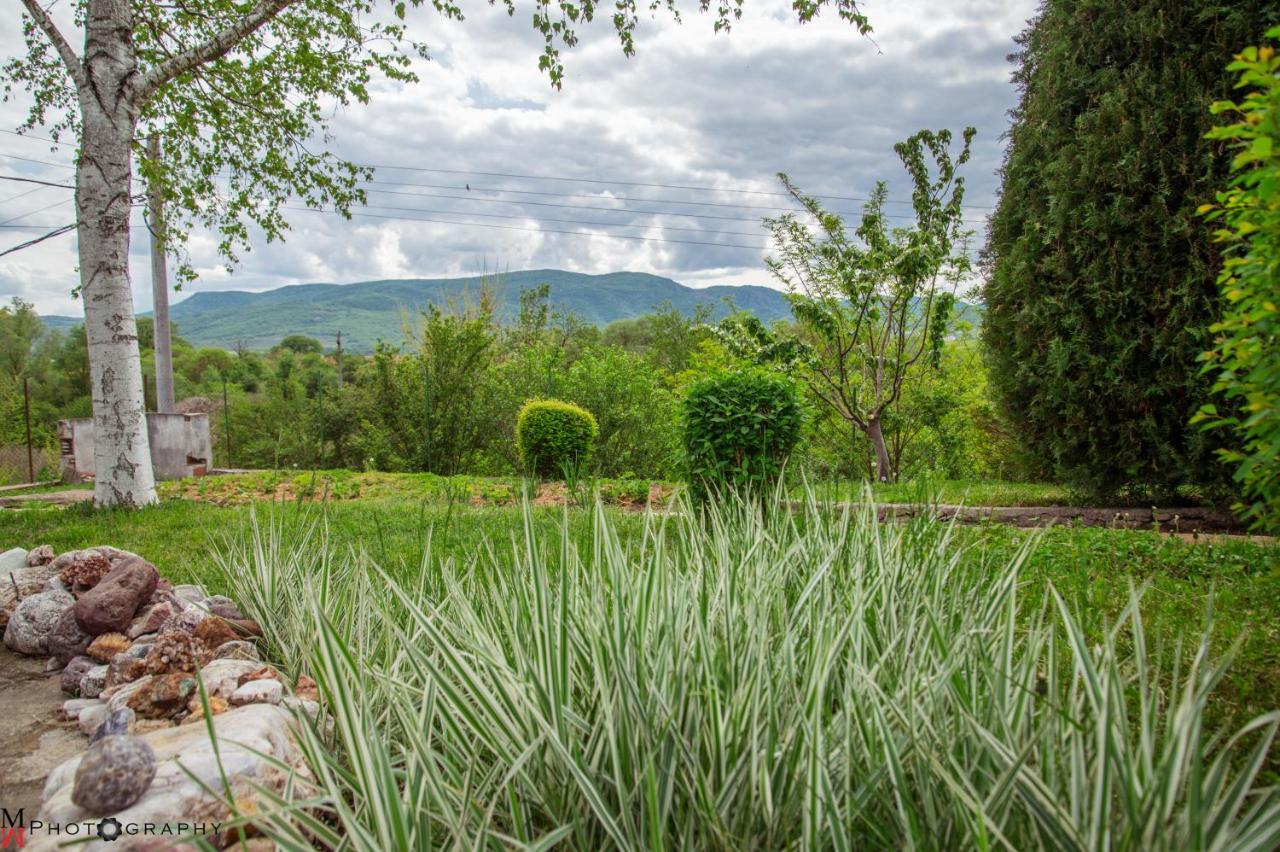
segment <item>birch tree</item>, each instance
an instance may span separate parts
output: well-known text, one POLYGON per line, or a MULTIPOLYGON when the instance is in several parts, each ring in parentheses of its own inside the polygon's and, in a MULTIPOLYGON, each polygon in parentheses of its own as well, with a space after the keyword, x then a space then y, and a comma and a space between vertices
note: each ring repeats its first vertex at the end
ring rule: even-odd
MULTIPOLYGON (((344 213, 365 199, 359 187, 370 171, 308 146, 318 132, 323 145, 324 106, 367 100, 367 84, 375 74, 411 82, 410 59, 426 55, 424 47, 408 37, 404 20, 412 7, 427 7, 449 19, 463 19, 462 9, 451 0, 182 0, 77 0, 59 21, 39 0, 20 0, 27 53, 5 64, 6 97, 25 89, 33 102, 25 127, 72 135, 79 141, 75 185, 80 281, 90 359, 95 430, 95 501, 100 505, 140 506, 156 500, 147 436, 142 378, 128 264, 135 156, 148 186, 167 195, 165 243, 177 251, 191 225, 213 226, 222 236, 220 247, 229 264, 249 245, 250 224, 257 224, 271 240, 286 231, 281 205, 294 195, 310 206, 331 206, 344 213), (146 157, 140 140, 158 135, 166 155, 162 162, 146 157)), ((598 8, 594 0, 533 3, 533 26, 545 39, 538 65, 558 88, 564 77, 560 50, 577 44, 579 27, 592 21, 598 8)), ((870 26, 855 0, 796 0, 793 7, 800 22, 811 20, 825 5, 865 35, 870 26)), ((635 0, 618 0, 606 8, 625 54, 632 54, 639 10, 635 0)), ((714 11, 716 32, 727 29, 742 12, 742 0, 718 3, 714 11)), ((654 0, 647 9, 663 8, 678 18, 677 0, 654 0)), ((500 8, 514 16, 516 0, 502 0, 500 8)), ((193 277, 189 264, 180 264, 179 279, 193 277)), ((710 9, 710 0, 698 0, 701 11, 710 9)))

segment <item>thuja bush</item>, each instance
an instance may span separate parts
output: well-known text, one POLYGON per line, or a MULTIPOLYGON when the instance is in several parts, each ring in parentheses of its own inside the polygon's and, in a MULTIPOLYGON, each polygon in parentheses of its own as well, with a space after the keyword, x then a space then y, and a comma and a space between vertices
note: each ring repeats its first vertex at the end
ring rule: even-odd
POLYGON ((590 412, 576 405, 558 400, 531 400, 521 408, 517 417, 516 434, 518 450, 525 469, 543 478, 571 476, 576 473, 589 456, 598 432, 596 420, 590 412))
POLYGON ((682 404, 681 417, 686 474, 694 493, 704 497, 713 492, 737 491, 762 493, 776 483, 801 434, 804 424, 804 412, 798 391, 792 381, 780 375, 759 368, 713 374, 694 383, 688 390, 682 404))
POLYGON ((1121 614, 1086 637, 1077 611, 1054 593, 1022 599, 1024 552, 1004 563, 976 553, 963 561, 949 527, 937 523, 877 524, 874 506, 836 513, 809 498, 797 514, 762 511, 758 502, 727 497, 698 512, 635 517, 595 511, 550 522, 527 507, 513 547, 503 526, 494 547, 463 547, 429 535, 421 557, 378 564, 367 555, 326 543, 323 527, 259 529, 222 554, 222 580, 263 625, 272 652, 316 679, 332 728, 304 726, 300 734, 309 774, 249 815, 282 849, 554 848, 568 850, 633 849, 1271 849, 1280 841, 1280 793, 1262 778, 1279 717, 1270 713, 1237 730, 1212 730, 1205 723, 1205 708, 1228 663, 1211 655, 1208 635, 1189 634, 1180 651, 1147 638, 1137 591, 1121 614))

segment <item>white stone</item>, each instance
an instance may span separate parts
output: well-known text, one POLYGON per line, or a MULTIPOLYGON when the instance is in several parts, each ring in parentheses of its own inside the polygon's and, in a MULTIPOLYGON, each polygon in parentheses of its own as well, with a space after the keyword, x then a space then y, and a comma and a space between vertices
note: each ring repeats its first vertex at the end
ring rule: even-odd
POLYGON ((23 598, 11 615, 4 634, 4 644, 13 651, 29 655, 48 656, 48 637, 64 611, 76 602, 70 593, 53 591, 36 593, 23 598))
POLYGON ((257 703, 279 704, 283 696, 283 686, 278 680, 267 678, 247 682, 235 690, 228 700, 231 705, 236 706, 257 703))
POLYGON ((63 713, 65 718, 69 721, 78 719, 82 712, 91 707, 106 707, 105 703, 95 698, 75 698, 64 701, 63 706, 63 713))
POLYGON ((6 574, 27 567, 27 559, 28 551, 21 548, 13 548, 0 553, 0 574, 6 574))
POLYGON ((97 665, 87 670, 81 678, 79 686, 81 698, 96 698, 100 697, 105 687, 105 683, 109 670, 109 665, 97 665))
MULTIPOLYGON (((157 767, 155 778, 142 798, 130 807, 114 815, 122 824, 216 823, 227 819, 223 796, 208 792, 223 793, 222 771, 236 800, 262 801, 254 786, 280 791, 287 775, 267 762, 270 757, 292 766, 300 765, 300 756, 292 738, 292 717, 276 705, 256 704, 230 710, 212 717, 217 740, 217 758, 204 724, 164 728, 140 736, 154 751, 157 767)), ((70 801, 74 777, 82 755, 62 763, 47 778, 39 813, 45 822, 66 824, 96 819, 70 801)), ((155 839, 126 836, 112 843, 96 841, 79 848, 112 852, 155 839)), ((29 837, 27 850, 53 850, 68 838, 45 835, 29 837)))
POLYGON ((205 665, 200 673, 208 695, 230 699, 231 695, 238 689, 238 678, 262 668, 261 662, 235 659, 216 659, 205 665))
POLYGON ((206 597, 205 591, 200 585, 184 584, 175 586, 174 587, 171 594, 181 602, 190 603, 197 603, 201 601, 206 597))
MULTIPOLYGON (((16 566, 16 559, 13 566, 6 565, 0 566, 0 609, 8 608, 15 601, 15 585, 17 589, 17 597, 23 598, 44 591, 47 581, 58 573, 51 565, 29 567, 25 565, 25 555, 20 566, 16 566)), ((5 553, 23 552, 11 550, 5 553)))
POLYGON ((80 731, 87 736, 92 736, 111 713, 111 708, 107 703, 99 701, 92 705, 80 711, 77 721, 80 731))

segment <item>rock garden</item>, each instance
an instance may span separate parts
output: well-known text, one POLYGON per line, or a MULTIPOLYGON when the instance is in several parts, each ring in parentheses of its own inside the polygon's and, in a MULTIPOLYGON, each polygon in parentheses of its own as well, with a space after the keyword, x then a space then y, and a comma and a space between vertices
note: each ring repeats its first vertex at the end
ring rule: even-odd
POLYGON ((43 660, 47 678, 59 678, 65 703, 33 710, 53 714, 83 736, 83 751, 52 768, 45 781, 38 809, 25 815, 27 849, 54 848, 69 841, 120 848, 168 848, 198 838, 220 847, 246 842, 251 848, 274 848, 270 841, 226 826, 233 813, 253 812, 255 798, 265 789, 279 789, 301 764, 293 733, 301 716, 315 718, 319 708, 316 685, 305 676, 291 683, 258 655, 261 629, 227 597, 206 594, 198 585, 172 585, 152 563, 137 554, 103 545, 59 554, 44 544, 29 551, 17 548, 0 553, 0 621, 7 651, 43 660))

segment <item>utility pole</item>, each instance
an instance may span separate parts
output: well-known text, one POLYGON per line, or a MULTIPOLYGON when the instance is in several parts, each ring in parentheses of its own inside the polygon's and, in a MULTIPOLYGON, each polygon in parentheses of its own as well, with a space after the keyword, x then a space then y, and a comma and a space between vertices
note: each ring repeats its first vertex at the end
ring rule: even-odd
POLYGON ((32 483, 36 482, 31 425, 29 384, 28 377, 23 377, 24 411, 29 476, 28 481, 32 483))
POLYGON ((342 347, 342 342, 341 331, 337 331, 336 346, 337 385, 340 389, 343 385, 343 370, 342 347))
MULTIPOLYGON (((153 325, 156 383, 156 411, 170 414, 174 409, 174 389, 169 311, 167 267, 164 246, 164 223, 163 200, 159 187, 153 181, 148 191, 153 304, 153 325)), ((160 164, 159 137, 153 134, 149 139, 149 156, 154 164, 160 164)))

